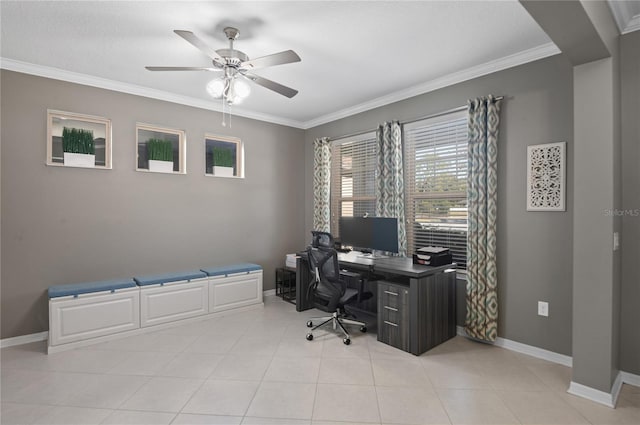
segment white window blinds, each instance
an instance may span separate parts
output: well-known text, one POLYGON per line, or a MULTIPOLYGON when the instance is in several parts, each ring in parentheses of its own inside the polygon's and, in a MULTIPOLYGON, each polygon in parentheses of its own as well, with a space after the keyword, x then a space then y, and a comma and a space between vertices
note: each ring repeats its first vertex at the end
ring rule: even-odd
POLYGON ((331 231, 334 237, 339 237, 339 217, 345 216, 352 217, 360 217, 367 213, 371 216, 375 215, 375 192, 376 164, 377 160, 376 153, 376 136, 374 131, 360 135, 337 140, 332 143, 331 162, 331 231))
POLYGON ((467 114, 465 110, 404 125, 405 149, 405 183, 407 192, 406 203, 408 252, 412 253, 418 248, 426 246, 440 246, 450 248, 454 260, 460 268, 466 268, 467 224, 467 157, 468 135, 467 114))

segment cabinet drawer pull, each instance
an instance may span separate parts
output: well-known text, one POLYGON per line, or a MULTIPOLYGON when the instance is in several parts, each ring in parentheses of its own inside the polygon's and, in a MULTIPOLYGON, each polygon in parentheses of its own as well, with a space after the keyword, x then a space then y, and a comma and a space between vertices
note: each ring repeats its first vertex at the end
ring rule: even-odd
POLYGON ((384 321, 385 324, 390 325, 396 327, 398 327, 398 324, 393 323, 388 321, 384 321))
POLYGON ((385 290, 384 293, 395 296, 398 296, 398 293, 393 292, 385 290))
POLYGON ((399 311, 397 310, 399 309, 388 306, 384 306, 385 309, 390 310, 395 312, 399 311))

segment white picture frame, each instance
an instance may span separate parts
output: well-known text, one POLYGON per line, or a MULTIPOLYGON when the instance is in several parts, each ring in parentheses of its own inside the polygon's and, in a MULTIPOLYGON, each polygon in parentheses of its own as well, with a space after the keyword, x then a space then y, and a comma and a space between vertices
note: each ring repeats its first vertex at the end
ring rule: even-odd
POLYGON ((112 141, 111 120, 107 118, 96 116, 56 110, 47 109, 47 149, 46 166, 53 166, 100 169, 112 169, 112 141), (91 134, 91 152, 80 153, 76 150, 65 151, 65 134, 67 130, 86 132, 91 134))
POLYGON ((235 137, 215 135, 207 133, 205 136, 204 163, 205 161, 205 176, 221 177, 226 178, 244 178, 244 146, 241 140, 235 137), (222 166, 216 165, 213 152, 215 149, 221 149, 229 152, 229 163, 222 166))
POLYGON ((566 211, 566 142, 546 143, 548 144, 531 145, 527 147, 527 203, 526 207, 527 211, 566 211))
POLYGON ((136 125, 136 171, 167 173, 170 174, 186 174, 186 133, 184 130, 176 129, 138 122, 136 125), (158 161, 151 158, 148 146, 148 142, 153 139, 160 140, 171 143, 173 154, 173 159, 169 161, 158 161))

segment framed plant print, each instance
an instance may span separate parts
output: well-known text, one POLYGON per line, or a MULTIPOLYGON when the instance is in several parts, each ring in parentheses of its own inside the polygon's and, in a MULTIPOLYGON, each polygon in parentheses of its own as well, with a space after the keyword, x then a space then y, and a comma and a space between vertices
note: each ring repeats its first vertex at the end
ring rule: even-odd
POLYGON ((53 110, 47 110, 47 153, 46 164, 54 166, 107 169, 111 169, 112 150, 111 139, 112 128, 110 119, 101 117, 61 111, 53 110))
POLYGON ((527 147, 527 211, 565 211, 566 183, 566 160, 565 156, 566 146, 566 142, 560 142, 538 145, 532 145, 527 147))
POLYGON ((240 139, 232 137, 205 134, 205 175, 209 176, 224 177, 231 177, 244 178, 244 150, 240 139))
POLYGON ((182 174, 186 174, 186 131, 162 127, 141 123, 136 123, 136 171, 143 171, 182 174))

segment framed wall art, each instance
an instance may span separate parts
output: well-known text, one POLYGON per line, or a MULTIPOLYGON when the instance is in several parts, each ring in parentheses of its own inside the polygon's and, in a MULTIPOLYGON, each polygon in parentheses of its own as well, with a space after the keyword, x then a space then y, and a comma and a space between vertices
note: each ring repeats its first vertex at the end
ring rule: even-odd
POLYGON ((162 127, 141 123, 136 123, 136 171, 143 171, 182 174, 186 174, 186 131, 162 127))
POLYGON ((47 153, 46 164, 56 166, 108 169, 112 169, 111 160, 112 156, 111 149, 111 122, 108 118, 54 110, 47 110, 47 153))
POLYGON ((233 177, 244 178, 244 152, 242 143, 238 138, 205 134, 205 175, 220 177, 233 177))
POLYGON ((566 185, 566 142, 553 143, 527 146, 527 211, 565 211, 566 185))

